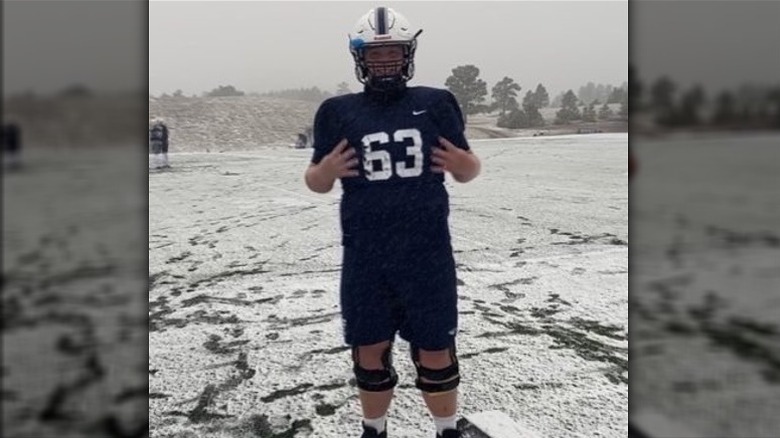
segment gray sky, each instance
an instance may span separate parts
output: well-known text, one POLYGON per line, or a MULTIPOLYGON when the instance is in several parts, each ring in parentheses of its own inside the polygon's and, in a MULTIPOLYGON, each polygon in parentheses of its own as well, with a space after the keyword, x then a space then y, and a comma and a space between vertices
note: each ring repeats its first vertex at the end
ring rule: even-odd
POLYGON ((684 88, 700 82, 711 93, 725 88, 734 89, 746 82, 780 85, 780 1, 655 1, 641 0, 632 2, 630 7, 631 47, 631 62, 636 66, 638 76, 647 85, 665 73, 684 88))
POLYGON ((143 90, 145 86, 145 38, 146 2, 125 0, 109 1, 79 0, 57 1, 40 1, 12 0, 3 2, 2 22, 3 26, 3 80, 4 92, 12 93, 29 90, 41 93, 49 93, 77 83, 84 84, 98 91, 112 91, 143 90))
POLYGON ((150 1, 149 9, 149 90, 156 95, 181 89, 186 95, 199 94, 220 85, 233 85, 246 92, 317 86, 332 92, 339 82, 346 81, 354 92, 360 86, 353 74, 354 64, 347 48, 347 36, 357 19, 371 8, 384 5, 396 9, 416 27, 425 29, 419 38, 414 84, 443 87, 454 66, 476 64, 489 88, 504 76, 510 76, 523 87, 521 95, 541 82, 553 95, 570 88, 576 90, 589 81, 620 86, 627 78, 628 52, 628 5, 626 1, 510 2, 300 2, 150 1))

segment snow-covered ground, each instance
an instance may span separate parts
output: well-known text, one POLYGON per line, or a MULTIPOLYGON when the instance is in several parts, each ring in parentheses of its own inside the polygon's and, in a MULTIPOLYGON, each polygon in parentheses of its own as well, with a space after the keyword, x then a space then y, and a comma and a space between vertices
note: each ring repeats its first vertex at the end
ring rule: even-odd
POLYGON ((105 148, 93 149, 29 146, 24 152, 24 169, 3 174, 3 259, 2 328, 3 377, 2 400, 3 436, 24 438, 73 437, 142 436, 132 434, 146 429, 146 404, 147 359, 143 353, 147 343, 146 334, 145 253, 143 221, 145 204, 144 193, 146 171, 132 164, 143 164, 144 150, 132 144, 107 144, 105 148))
POLYGON ((780 330, 778 322, 780 311, 780 203, 777 164, 780 160, 780 134, 759 133, 714 137, 680 136, 661 141, 631 140, 640 168, 631 186, 631 409, 650 407, 704 436, 777 437, 780 429, 780 330))
MULTIPOLYGON (((338 305, 340 249, 338 218, 339 189, 323 196, 307 191, 302 179, 311 151, 271 146, 254 152, 171 153, 172 170, 149 171, 149 416, 153 437, 231 437, 270 436, 358 437, 359 413, 348 350, 343 344, 338 305)), ((461 322, 458 341, 462 369, 461 412, 500 410, 550 437, 625 437, 628 417, 628 191, 626 134, 596 134, 553 137, 475 141, 471 144, 483 160, 483 175, 468 185, 447 182, 452 204, 451 225, 458 269, 461 322)), ((395 353, 400 382, 390 414, 390 436, 412 438, 433 436, 433 427, 418 391, 413 387, 414 371, 405 342, 398 342, 395 353)))

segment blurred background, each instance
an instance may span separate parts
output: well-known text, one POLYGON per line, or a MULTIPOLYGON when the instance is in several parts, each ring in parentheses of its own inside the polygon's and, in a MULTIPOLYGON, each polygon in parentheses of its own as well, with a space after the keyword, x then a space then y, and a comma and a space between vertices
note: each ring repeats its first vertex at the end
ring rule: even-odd
POLYGON ((780 190, 780 58, 778 54, 780 2, 685 1, 631 1, 630 8, 629 98, 630 102, 630 150, 634 165, 630 185, 630 415, 633 436, 778 437, 780 422, 774 413, 780 410, 780 264, 780 190))
POLYGON ((134 1, 95 2, 91 1, 3 1, 3 71, 2 276, 2 437, 148 437, 146 226, 146 111, 146 2, 134 1))

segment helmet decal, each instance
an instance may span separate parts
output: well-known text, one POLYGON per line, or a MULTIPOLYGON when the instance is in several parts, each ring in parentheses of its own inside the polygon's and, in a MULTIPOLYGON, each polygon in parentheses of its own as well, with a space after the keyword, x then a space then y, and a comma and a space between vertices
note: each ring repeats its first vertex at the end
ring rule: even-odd
POLYGON ((376 33, 379 35, 387 34, 387 13, 385 7, 378 7, 376 10, 376 33))

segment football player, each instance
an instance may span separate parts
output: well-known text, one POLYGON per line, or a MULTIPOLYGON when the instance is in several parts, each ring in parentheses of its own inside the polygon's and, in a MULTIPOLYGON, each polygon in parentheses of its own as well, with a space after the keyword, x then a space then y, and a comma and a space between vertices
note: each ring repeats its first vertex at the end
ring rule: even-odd
POLYGON ((402 15, 390 8, 378 7, 361 16, 350 36, 349 48, 354 60, 357 79, 364 84, 363 92, 333 97, 323 102, 315 115, 313 158, 305 173, 305 182, 312 191, 326 194, 340 178, 343 191, 340 206, 343 253, 340 293, 345 342, 352 347, 352 356, 363 416, 363 438, 387 437, 386 416, 398 379, 392 363, 392 348, 396 333, 409 342, 418 376, 416 383, 432 415, 439 438, 459 437, 456 426, 457 390, 460 380, 456 351, 457 315, 456 273, 448 226, 449 202, 444 183, 446 172, 461 184, 472 180, 480 173, 480 162, 465 139, 463 115, 455 97, 447 90, 407 85, 414 72, 414 57, 419 34, 402 15))

